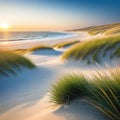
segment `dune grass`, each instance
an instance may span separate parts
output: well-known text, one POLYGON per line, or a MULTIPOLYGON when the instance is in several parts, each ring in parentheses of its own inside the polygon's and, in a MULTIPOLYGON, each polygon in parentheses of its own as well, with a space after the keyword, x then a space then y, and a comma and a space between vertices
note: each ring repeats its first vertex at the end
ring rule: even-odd
POLYGON ((105 35, 113 35, 120 34, 120 24, 118 27, 112 28, 104 32, 105 35))
POLYGON ((73 45, 80 42, 79 40, 75 40, 73 41, 64 41, 56 44, 52 47, 58 48, 62 48, 73 45))
POLYGON ((64 77, 58 81, 57 82, 57 83, 52 86, 50 97, 52 102, 58 105, 69 104, 74 100, 77 99, 83 100, 92 105, 105 115, 110 120, 119 120, 120 116, 120 76, 120 71, 119 69, 115 69, 117 70, 111 71, 108 73, 99 73, 96 75, 92 75, 94 76, 90 78, 86 76, 82 75, 69 75, 64 77))
POLYGON ((98 26, 93 26, 80 29, 73 30, 76 31, 86 31, 91 35, 95 35, 100 33, 101 34, 105 33, 103 34, 108 35, 115 35, 120 34, 120 23, 112 23, 114 24, 109 24, 98 26))
POLYGON ((53 48, 49 46, 45 45, 37 45, 39 46, 35 46, 29 49, 28 48, 28 52, 32 52, 38 50, 53 50, 53 48))
POLYGON ((75 45, 69 49, 63 54, 62 59, 65 60, 70 59, 81 60, 85 60, 91 62, 97 62, 99 63, 102 58, 107 56, 107 55, 110 51, 110 60, 113 57, 119 57, 120 53, 120 36, 113 36, 111 37, 103 38, 91 40, 82 42, 75 45))
POLYGON ((88 30, 89 34, 91 35, 95 35, 100 33, 103 34, 104 33, 106 35, 113 35, 120 34, 120 23, 116 23, 118 24, 110 24, 106 25, 98 26, 92 29, 88 30))
POLYGON ((8 73, 16 74, 16 70, 20 70, 22 65, 24 67, 25 67, 29 69, 32 69, 36 67, 31 61, 24 57, 20 55, 18 55, 18 54, 11 51, 0 50, 0 74, 7 76, 10 74, 8 73))
POLYGON ((69 75, 67 76, 66 76, 59 80, 57 82, 55 85, 52 85, 51 95, 50 97, 53 103, 54 102, 56 104, 67 104, 69 103, 76 98, 82 96, 80 97, 84 96, 86 87, 88 84, 88 83, 85 78, 85 77, 81 75, 82 76, 69 75))
POLYGON ((14 52, 18 54, 23 55, 29 52, 27 51, 30 49, 17 49, 12 51, 14 51, 14 52))
POLYGON ((23 55, 27 53, 32 52, 39 50, 53 50, 53 48, 49 46, 45 45, 41 45, 43 44, 35 46, 34 46, 30 48, 26 49, 17 49, 12 51, 18 54, 23 55))

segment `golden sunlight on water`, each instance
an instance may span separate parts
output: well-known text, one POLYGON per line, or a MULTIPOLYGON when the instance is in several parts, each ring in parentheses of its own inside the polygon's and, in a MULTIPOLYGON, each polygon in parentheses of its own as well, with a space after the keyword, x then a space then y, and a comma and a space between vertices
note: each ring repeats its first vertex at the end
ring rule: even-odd
POLYGON ((3 49, 10 49, 10 44, 9 46, 8 40, 9 32, 6 30, 5 30, 1 32, 2 38, 2 40, 0 44, 0 48, 3 49))

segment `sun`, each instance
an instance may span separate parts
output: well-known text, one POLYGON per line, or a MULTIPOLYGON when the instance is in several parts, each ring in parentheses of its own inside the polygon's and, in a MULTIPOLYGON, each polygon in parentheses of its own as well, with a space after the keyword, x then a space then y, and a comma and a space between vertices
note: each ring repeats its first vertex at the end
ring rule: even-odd
POLYGON ((2 23, 0 26, 1 29, 8 29, 9 28, 9 24, 6 23, 2 23))

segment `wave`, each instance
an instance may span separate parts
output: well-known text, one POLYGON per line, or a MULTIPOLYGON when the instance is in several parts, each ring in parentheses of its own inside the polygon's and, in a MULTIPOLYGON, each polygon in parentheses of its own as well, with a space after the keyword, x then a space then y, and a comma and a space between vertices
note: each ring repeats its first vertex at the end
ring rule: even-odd
POLYGON ((51 40, 55 39, 64 38, 75 36, 76 35, 72 33, 58 32, 9 32, 9 34, 8 32, 6 36, 4 33, 0 33, 0 42, 7 42, 22 41, 32 41, 30 40, 35 41, 41 41, 53 39, 51 40))

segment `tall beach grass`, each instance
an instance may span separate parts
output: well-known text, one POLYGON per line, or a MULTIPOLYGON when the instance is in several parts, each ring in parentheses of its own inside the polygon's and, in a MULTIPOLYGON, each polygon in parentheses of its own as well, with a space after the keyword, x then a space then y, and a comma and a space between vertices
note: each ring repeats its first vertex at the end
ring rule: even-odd
POLYGON ((16 70, 20 70, 22 65, 22 67, 25 67, 29 69, 32 69, 36 67, 31 61, 24 57, 18 54, 8 50, 4 51, 6 50, 0 50, 0 74, 5 75, 9 75, 9 73, 16 74, 16 70))
POLYGON ((27 49, 19 49, 13 50, 14 52, 18 54, 23 55, 27 53, 32 52, 39 50, 53 50, 53 48, 47 45, 39 44, 41 45, 37 45, 27 49))
POLYGON ((32 48, 28 49, 28 52, 32 52, 38 50, 53 50, 53 48, 49 46, 45 45, 39 45, 37 46, 33 46, 32 48))
POLYGON ((114 24, 109 24, 98 26, 93 26, 80 29, 73 30, 76 31, 86 31, 91 35, 101 34, 110 35, 116 35, 120 34, 120 23, 112 23, 114 24))
POLYGON ((99 73, 96 75, 92 75, 94 76, 90 78, 84 75, 69 75, 64 77, 57 81, 57 83, 52 86, 51 91, 50 97, 52 102, 58 105, 62 105, 71 103, 73 100, 78 99, 83 100, 92 105, 105 115, 109 120, 119 120, 120 116, 120 69, 115 69, 117 70, 111 71, 108 73, 99 73))
POLYGON ((107 56, 108 52, 110 52, 110 60, 113 57, 119 57, 120 53, 120 49, 119 51, 120 45, 120 36, 114 36, 110 37, 97 39, 92 40, 84 41, 75 45, 69 49, 63 54, 62 59, 64 60, 68 59, 83 60, 94 62, 94 61, 96 62, 100 62, 100 58, 101 59, 106 56, 107 56))
POLYGON ((54 45, 53 46, 53 47, 58 48, 62 48, 73 45, 80 42, 79 40, 74 40, 72 41, 65 41, 58 43, 54 45))
POLYGON ((15 50, 12 51, 18 54, 23 55, 29 52, 29 49, 17 49, 15 50))

